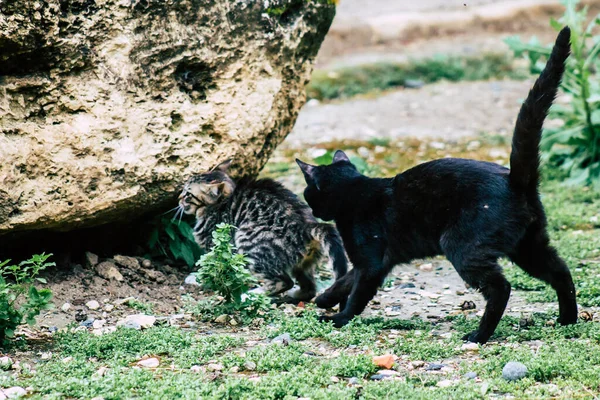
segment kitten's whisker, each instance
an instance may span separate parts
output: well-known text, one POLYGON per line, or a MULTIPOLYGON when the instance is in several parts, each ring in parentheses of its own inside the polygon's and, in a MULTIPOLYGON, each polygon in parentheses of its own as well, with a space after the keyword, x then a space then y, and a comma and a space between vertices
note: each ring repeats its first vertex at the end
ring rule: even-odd
POLYGON ((161 215, 165 215, 180 208, 179 204, 178 206, 175 207, 161 214, 161 215))

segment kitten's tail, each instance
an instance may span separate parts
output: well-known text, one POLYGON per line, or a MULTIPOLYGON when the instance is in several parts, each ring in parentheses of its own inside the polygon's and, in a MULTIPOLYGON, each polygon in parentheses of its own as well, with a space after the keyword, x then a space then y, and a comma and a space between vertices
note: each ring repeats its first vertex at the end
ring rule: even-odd
POLYGON ((331 261, 336 280, 346 274, 348 267, 348 262, 341 237, 334 225, 323 223, 316 223, 311 230, 311 235, 321 243, 323 250, 329 257, 331 261))
POLYGON ((539 144, 541 139, 543 123, 556 96, 565 67, 565 62, 570 53, 570 29, 567 25, 560 31, 547 63, 528 95, 521 108, 515 126, 512 143, 512 150, 510 158, 510 182, 514 187, 527 192, 537 189, 539 181, 539 144))

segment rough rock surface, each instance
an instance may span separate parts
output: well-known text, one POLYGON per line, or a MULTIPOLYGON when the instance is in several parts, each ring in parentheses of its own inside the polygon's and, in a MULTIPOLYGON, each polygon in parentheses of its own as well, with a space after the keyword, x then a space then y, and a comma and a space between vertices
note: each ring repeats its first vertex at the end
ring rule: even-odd
POLYGON ((192 173, 208 169, 232 156, 236 174, 256 174, 290 130, 305 99, 304 87, 310 76, 312 62, 335 14, 335 6, 328 1, 281 0, 277 1, 155 0, 8 0, 0 5, 0 205, 0 233, 48 228, 66 230, 133 217, 173 200, 183 180, 192 173))

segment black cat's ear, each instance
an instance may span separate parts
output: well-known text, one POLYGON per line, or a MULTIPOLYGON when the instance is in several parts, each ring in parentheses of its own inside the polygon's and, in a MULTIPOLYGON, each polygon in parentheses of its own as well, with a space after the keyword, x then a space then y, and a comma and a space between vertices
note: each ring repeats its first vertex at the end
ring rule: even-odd
POLYGON ((221 172, 228 173, 228 170, 231 165, 232 161, 233 160, 229 159, 225 161, 216 166, 213 170, 220 170, 221 172))
POLYGON ((303 162, 297 158, 296 161, 302 172, 308 184, 310 182, 308 181, 313 181, 314 177, 314 173, 316 168, 317 167, 303 162))
POLYGON ((334 155, 333 159, 333 163, 344 161, 350 162, 350 160, 346 154, 341 150, 337 150, 334 155))

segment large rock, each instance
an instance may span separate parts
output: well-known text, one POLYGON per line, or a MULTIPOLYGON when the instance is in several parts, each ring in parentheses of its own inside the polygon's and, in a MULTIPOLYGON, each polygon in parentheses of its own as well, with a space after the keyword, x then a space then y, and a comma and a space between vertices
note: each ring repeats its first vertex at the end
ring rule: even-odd
POLYGON ((47 228, 65 230, 133 217, 171 201, 187 175, 207 169, 232 156, 236 173, 255 174, 260 170, 277 144, 288 134, 305 99, 304 87, 310 76, 312 62, 335 14, 335 6, 327 0, 265 0, 6 0, 0 8, 0 233, 47 228))

